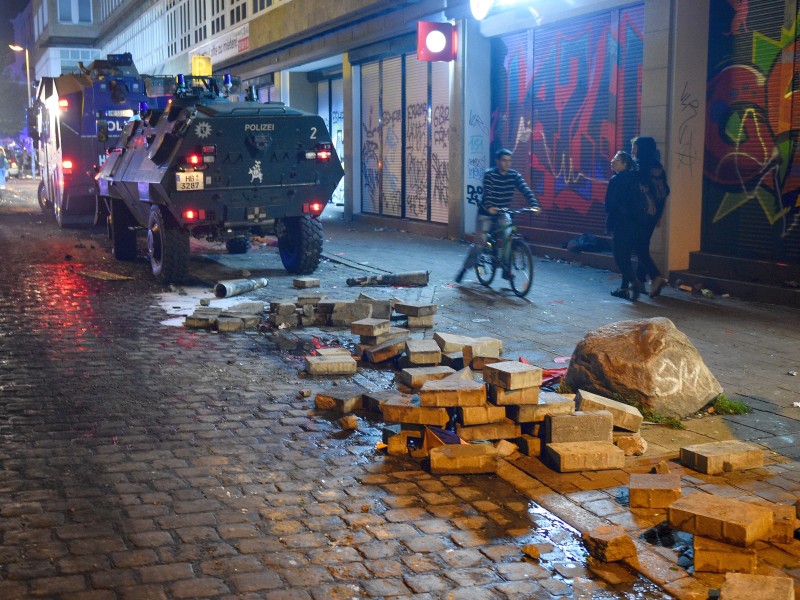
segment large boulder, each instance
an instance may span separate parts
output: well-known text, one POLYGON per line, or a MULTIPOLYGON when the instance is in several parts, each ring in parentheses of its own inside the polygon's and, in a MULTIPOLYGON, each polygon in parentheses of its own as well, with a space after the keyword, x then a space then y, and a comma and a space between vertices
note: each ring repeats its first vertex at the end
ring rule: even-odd
POLYGON ((686 336, 667 318, 657 318, 619 322, 602 327, 586 335, 575 348, 564 381, 573 391, 581 389, 626 402, 639 404, 655 413, 671 417, 683 417, 700 409, 723 392, 723 388, 704 363, 698 352, 686 336))

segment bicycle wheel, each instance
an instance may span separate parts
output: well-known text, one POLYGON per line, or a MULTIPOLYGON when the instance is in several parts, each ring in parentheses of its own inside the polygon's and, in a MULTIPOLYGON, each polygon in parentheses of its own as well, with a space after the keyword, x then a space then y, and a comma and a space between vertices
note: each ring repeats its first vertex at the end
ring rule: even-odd
POLYGON ((533 255, 528 245, 523 240, 515 239, 512 243, 509 260, 510 274, 510 284, 513 291, 518 297, 525 297, 530 290, 533 282, 533 255))
POLYGON ((492 282, 495 276, 496 270, 495 249, 491 244, 487 244, 478 258, 475 266, 475 270, 478 281, 484 286, 489 286, 492 282))

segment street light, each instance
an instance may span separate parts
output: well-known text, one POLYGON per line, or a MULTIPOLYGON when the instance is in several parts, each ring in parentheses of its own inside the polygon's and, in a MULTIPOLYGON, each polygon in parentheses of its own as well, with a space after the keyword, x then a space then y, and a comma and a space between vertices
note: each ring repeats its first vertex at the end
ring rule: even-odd
MULTIPOLYGON (((31 86, 28 49, 17 45, 8 44, 10 49, 15 52, 25 52, 26 75, 27 85, 27 91, 28 109, 29 111, 32 105, 31 98, 31 86)), ((28 127, 28 135, 31 145, 30 149, 31 171, 32 178, 35 178, 36 169, 35 166, 35 156, 32 139, 30 130, 29 121, 25 120, 28 127)))

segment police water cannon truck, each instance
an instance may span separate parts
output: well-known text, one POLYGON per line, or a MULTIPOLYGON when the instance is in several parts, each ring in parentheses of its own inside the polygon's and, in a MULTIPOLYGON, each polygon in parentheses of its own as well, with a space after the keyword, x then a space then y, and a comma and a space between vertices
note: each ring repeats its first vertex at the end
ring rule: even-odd
POLYGON ((308 274, 317 269, 322 249, 322 226, 319 218, 344 173, 322 117, 275 103, 257 103, 252 87, 246 92, 244 101, 234 101, 238 81, 226 75, 210 77, 144 78, 150 94, 165 93, 172 97, 164 110, 151 110, 140 119, 127 124, 97 176, 98 200, 108 209, 108 229, 115 258, 129 261, 137 255, 137 231, 146 230, 148 256, 153 274, 163 282, 181 282, 188 274, 191 237, 226 243, 229 253, 245 253, 249 248, 249 235, 276 234, 282 264, 289 273, 308 274))
POLYGON ((42 77, 37 88, 36 98, 28 114, 29 126, 41 172, 41 180, 38 191, 39 204, 46 214, 54 213, 59 226, 89 224, 105 217, 96 213, 96 185, 94 177, 114 139, 120 134, 126 122, 135 116, 141 104, 148 101, 144 83, 137 70, 130 54, 109 54, 106 59, 96 60, 87 67, 79 63, 80 73, 51 77, 42 77))

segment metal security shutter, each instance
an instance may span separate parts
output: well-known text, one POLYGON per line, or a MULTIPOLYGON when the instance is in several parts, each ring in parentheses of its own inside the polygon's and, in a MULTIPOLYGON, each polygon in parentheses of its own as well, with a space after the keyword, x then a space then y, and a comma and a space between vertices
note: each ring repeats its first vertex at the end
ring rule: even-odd
MULTIPOLYGON (((493 60, 502 61, 502 69, 493 69, 493 134, 491 142, 491 156, 488 163, 490 167, 495 167, 494 154, 500 147, 512 151, 512 168, 520 172, 536 195, 540 197, 540 191, 535 185, 541 181, 531 180, 531 120, 532 102, 527 92, 532 78, 533 62, 531 58, 533 51, 533 33, 529 30, 508 35, 500 40, 493 40, 493 60)), ((515 221, 523 228, 531 223, 530 217, 522 216, 515 221)), ((519 193, 515 192, 515 205, 523 207, 526 203, 519 193)))
POLYGON ((610 173, 609 161, 617 149, 629 149, 631 137, 639 133, 642 48, 644 6, 640 4, 621 10, 614 10, 495 38, 492 47, 493 76, 492 87, 492 151, 504 146, 514 152, 513 167, 521 172, 543 205, 542 213, 521 224, 527 236, 549 242, 564 241, 576 233, 605 233, 604 196, 610 173))
POLYGON ((448 223, 449 152, 450 107, 449 102, 450 74, 450 63, 442 62, 432 62, 431 67, 431 146, 430 193, 431 201, 430 206, 431 222, 448 223))
POLYGON ((616 110, 610 94, 611 79, 616 69, 616 44, 611 43, 611 14, 605 13, 536 30, 534 41, 534 71, 532 93, 534 107, 532 155, 533 179, 544 181, 544 193, 548 206, 537 219, 538 227, 578 233, 588 232, 599 234, 605 233, 604 197, 607 182, 611 174, 609 162, 615 151, 618 135, 610 126, 616 125, 616 110))
MULTIPOLYGON (((345 167, 344 158, 344 144, 343 140, 344 124, 344 109, 343 86, 343 80, 339 78, 330 81, 330 126, 329 130, 337 153, 343 168, 345 167)), ((344 205, 344 178, 342 178, 333 194, 332 199, 335 205, 344 205)))
POLYGON ((429 220, 429 133, 428 73, 429 63, 418 61, 415 54, 408 54, 405 58, 405 158, 405 216, 410 219, 429 220))
POLYGON ((641 134, 647 135, 641 131, 641 104, 644 19, 644 6, 637 6, 620 11, 618 30, 618 53, 616 82, 611 83, 616 91, 616 144, 612 150, 612 156, 618 150, 631 151, 630 140, 641 134))
POLYGON ((382 159, 381 186, 381 214, 398 217, 402 216, 403 130, 402 71, 402 57, 398 56, 382 61, 381 96, 382 117, 381 121, 383 154, 382 159))
POLYGON ((380 104, 380 64, 376 62, 364 64, 361 68, 361 184, 362 189, 361 200, 361 209, 363 213, 380 214, 380 165, 382 146, 380 124, 381 109, 380 104))
POLYGON ((794 35, 787 37, 785 23, 797 23, 797 3, 784 0, 762 0, 735 7, 723 0, 712 0, 709 39, 709 78, 707 86, 707 116, 705 138, 702 239, 701 247, 704 252, 739 258, 796 263, 800 262, 800 208, 797 201, 800 184, 800 177, 796 172, 800 157, 796 130, 800 121, 800 90, 798 73, 800 59, 794 35))

